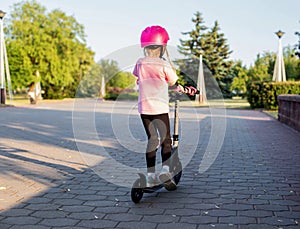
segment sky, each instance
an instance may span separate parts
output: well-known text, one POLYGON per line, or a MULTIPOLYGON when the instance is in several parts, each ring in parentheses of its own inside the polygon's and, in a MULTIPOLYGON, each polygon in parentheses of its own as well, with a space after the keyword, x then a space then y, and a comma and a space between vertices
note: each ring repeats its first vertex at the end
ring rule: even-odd
MULTIPOLYGON (((218 20, 222 33, 224 33, 230 48, 233 52, 229 58, 233 60, 241 60, 247 66, 253 65, 257 55, 266 51, 277 52, 278 44, 278 39, 275 33, 279 30, 285 31, 282 41, 282 46, 295 45, 298 43, 298 38, 295 34, 296 30, 300 32, 300 0, 294 0, 184 0, 152 0, 150 1, 138 0, 36 0, 42 5, 46 7, 48 11, 55 9, 59 9, 63 11, 68 15, 74 16, 78 22, 84 26, 87 37, 87 44, 95 53, 95 60, 97 61, 108 56, 117 50, 130 46, 138 44, 141 31, 146 27, 150 25, 160 25, 166 28, 170 36, 170 46, 176 46, 180 44, 180 39, 187 39, 181 34, 192 30, 195 27, 191 20, 197 11, 201 12, 206 26, 211 28, 216 20, 218 20)), ((0 5, 0 9, 7 12, 7 16, 11 12, 13 4, 21 0, 4 0, 0 5)))

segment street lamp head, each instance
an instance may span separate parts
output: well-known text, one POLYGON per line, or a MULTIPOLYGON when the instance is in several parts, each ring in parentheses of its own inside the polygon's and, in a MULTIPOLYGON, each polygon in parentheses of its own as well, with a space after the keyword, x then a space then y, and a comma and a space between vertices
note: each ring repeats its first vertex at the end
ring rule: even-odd
POLYGON ((6 13, 4 11, 0 10, 0 19, 2 20, 6 13))
POLYGON ((283 36, 284 32, 280 30, 279 31, 275 33, 278 37, 279 39, 283 36))

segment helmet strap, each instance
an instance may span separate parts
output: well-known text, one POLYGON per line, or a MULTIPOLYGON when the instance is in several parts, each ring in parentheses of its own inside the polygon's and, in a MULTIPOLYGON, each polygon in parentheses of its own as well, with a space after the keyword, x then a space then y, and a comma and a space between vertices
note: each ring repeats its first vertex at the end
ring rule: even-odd
POLYGON ((161 46, 160 49, 160 58, 164 58, 163 57, 165 50, 164 46, 161 46))

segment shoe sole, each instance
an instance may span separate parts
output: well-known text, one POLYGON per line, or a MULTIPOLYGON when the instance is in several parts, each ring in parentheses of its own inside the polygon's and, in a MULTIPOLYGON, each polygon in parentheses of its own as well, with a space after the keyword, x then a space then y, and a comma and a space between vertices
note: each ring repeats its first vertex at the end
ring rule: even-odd
POLYGON ((160 180, 163 184, 166 190, 171 191, 176 190, 177 186, 176 185, 172 179, 168 174, 160 174, 159 177, 160 180))

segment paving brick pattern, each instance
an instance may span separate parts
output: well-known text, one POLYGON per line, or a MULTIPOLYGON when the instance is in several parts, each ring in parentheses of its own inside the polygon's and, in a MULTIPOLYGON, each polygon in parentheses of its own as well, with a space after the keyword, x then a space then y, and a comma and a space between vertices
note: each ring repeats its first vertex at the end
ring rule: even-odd
MULTIPOLYGON (((93 172, 92 168, 87 166, 77 149, 72 130, 72 101, 20 107, 0 108, 0 229, 31 228, 56 228, 188 228, 300 228, 300 133, 288 127, 259 111, 245 110, 226 110, 226 117, 222 117, 226 122, 226 132, 224 142, 217 158, 209 169, 201 174, 198 170, 210 137, 211 123, 210 110, 206 108, 198 108, 200 123, 192 120, 200 129, 200 136, 196 152, 191 161, 184 170, 182 178, 177 190, 173 192, 162 190, 156 193, 145 194, 140 204, 131 203, 130 188, 118 186, 106 181, 93 172)), ((137 163, 144 167, 144 158, 142 154, 127 153, 125 157, 119 157, 118 152, 126 151, 122 145, 113 149, 111 155, 128 164, 137 163)), ((135 136, 145 136, 138 116, 133 115, 131 123, 135 136)), ((110 117, 110 113, 104 111, 114 104, 106 101, 96 120, 104 120, 110 117)), ((113 133, 109 128, 109 121, 106 127, 98 130, 107 140, 115 143, 113 133)), ((132 107, 131 103, 124 102, 120 112, 125 112, 132 107)), ((181 109, 182 118, 191 110, 187 107, 181 109)), ((181 142, 182 145, 187 144, 187 148, 190 143, 181 142)))

